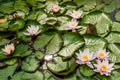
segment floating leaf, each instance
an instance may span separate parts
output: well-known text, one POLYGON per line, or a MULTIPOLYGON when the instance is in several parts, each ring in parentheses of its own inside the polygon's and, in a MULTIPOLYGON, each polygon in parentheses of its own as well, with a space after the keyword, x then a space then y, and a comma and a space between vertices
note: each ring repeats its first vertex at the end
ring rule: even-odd
POLYGON ((111 30, 113 31, 117 31, 120 32, 120 23, 117 22, 113 22, 111 30))
POLYGON ((0 79, 3 80, 8 80, 8 77, 11 77, 15 71, 17 67, 17 64, 14 65, 10 66, 9 66, 5 68, 1 69, 0 70, 0 79))
POLYGON ((15 11, 13 6, 14 2, 12 1, 13 2, 8 2, 3 4, 2 2, 0 5, 0 12, 7 14, 10 14, 14 12, 15 11))
POLYGON ((17 2, 16 0, 14 6, 15 10, 19 10, 23 11, 27 13, 29 12, 29 8, 25 1, 21 0, 17 0, 17 2))
POLYGON ((76 75, 77 74, 71 74, 67 76, 62 80, 77 80, 76 75))
POLYGON ((106 40, 110 43, 120 43, 120 35, 119 37, 120 33, 115 32, 111 32, 106 38, 106 40))
POLYGON ((115 15, 115 19, 118 21, 120 21, 120 11, 118 11, 115 15))
POLYGON ((73 33, 69 32, 71 33, 67 33, 63 35, 64 45, 65 46, 66 46, 73 43, 78 41, 81 40, 82 40, 82 39, 79 34, 73 33))
POLYGON ((59 34, 58 34, 54 35, 54 36, 48 44, 46 48, 46 54, 53 54, 59 51, 62 45, 62 40, 59 34))
POLYGON ((17 46, 13 55, 13 56, 22 57, 27 56, 31 54, 31 51, 28 51, 29 46, 27 45, 21 44, 17 46))
POLYGON ((45 47, 54 36, 55 34, 55 32, 46 32, 36 38, 34 45, 35 49, 39 49, 45 47))
MULTIPOLYGON (((114 11, 116 7, 115 6, 115 2, 113 0, 110 4, 106 5, 105 4, 104 11, 104 12, 109 13, 113 12, 114 11)), ((109 0, 105 2, 111 1, 109 0)))
POLYGON ((19 18, 20 19, 15 19, 10 22, 9 25, 9 30, 14 31, 24 28, 25 23, 23 19, 19 18))
POLYGON ((37 69, 39 65, 38 66, 38 62, 35 58, 35 56, 31 56, 27 57, 25 61, 22 62, 22 68, 21 66, 22 70, 23 70, 27 72, 33 72, 37 69))
POLYGON ((92 69, 85 65, 80 65, 79 70, 82 75, 90 77, 91 76, 95 74, 95 73, 92 69))
POLYGON ((74 71, 74 70, 76 67, 75 59, 73 58, 68 61, 63 61, 61 57, 55 57, 54 60, 54 62, 51 62, 47 63, 47 66, 49 70, 56 74, 61 75, 67 75, 73 71, 74 71))
POLYGON ((10 59, 4 60, 4 63, 8 65, 12 65, 16 63, 17 62, 17 58, 14 58, 10 59))
POLYGON ((85 47, 91 50, 92 51, 97 51, 98 49, 102 49, 106 48, 107 44, 107 42, 104 38, 100 37, 92 36, 84 36, 85 42, 85 47))
POLYGON ((59 55, 66 59, 67 58, 71 58, 75 53, 75 51, 79 49, 84 43, 81 39, 80 41, 75 42, 67 46, 62 48, 60 52, 58 52, 58 56, 59 55))

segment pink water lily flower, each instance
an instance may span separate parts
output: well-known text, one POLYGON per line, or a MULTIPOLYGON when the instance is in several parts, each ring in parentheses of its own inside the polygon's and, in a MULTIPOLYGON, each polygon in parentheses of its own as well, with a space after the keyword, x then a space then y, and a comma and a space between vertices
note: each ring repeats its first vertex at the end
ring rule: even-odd
POLYGON ((80 28, 80 26, 78 26, 78 21, 76 20, 72 20, 67 23, 68 28, 65 29, 68 30, 72 30, 73 32, 77 31, 75 30, 80 28))
POLYGON ((82 52, 83 51, 79 51, 79 54, 77 54, 77 59, 79 59, 75 62, 77 63, 81 65, 81 64, 85 64, 89 66, 91 68, 93 68, 93 66, 91 62, 92 60, 96 58, 95 54, 90 52, 88 49, 86 49, 82 52))
POLYGON ((81 18, 81 16, 83 12, 81 11, 76 11, 74 10, 70 15, 73 19, 77 19, 81 18))
POLYGON ((104 75, 109 76, 110 76, 111 71, 115 68, 113 68, 114 64, 115 63, 111 63, 111 65, 107 59, 102 61, 98 60, 97 59, 97 64, 95 64, 93 65, 97 68, 93 71, 100 73, 102 75, 106 74, 104 75))
POLYGON ((53 4, 52 11, 56 13, 60 10, 60 8, 56 3, 54 6, 53 4))
POLYGON ((105 50, 107 49, 102 50, 104 49, 100 49, 96 52, 97 54, 97 58, 101 60, 108 59, 109 58, 108 54, 110 53, 105 50))
POLYGON ((39 26, 30 26, 27 28, 27 32, 24 32, 25 35, 30 36, 35 36, 39 34, 40 33, 39 26))
POLYGON ((4 53, 2 54, 9 55, 14 52, 15 48, 13 43, 12 43, 10 44, 5 45, 5 47, 6 48, 2 49, 4 53))

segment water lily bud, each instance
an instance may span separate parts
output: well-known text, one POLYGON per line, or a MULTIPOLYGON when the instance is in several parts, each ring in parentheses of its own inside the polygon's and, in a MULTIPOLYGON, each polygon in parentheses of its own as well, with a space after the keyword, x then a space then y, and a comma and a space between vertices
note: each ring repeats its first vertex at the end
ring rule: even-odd
POLYGON ((53 12, 55 12, 55 13, 59 11, 60 9, 61 8, 57 5, 54 5, 52 8, 53 12))

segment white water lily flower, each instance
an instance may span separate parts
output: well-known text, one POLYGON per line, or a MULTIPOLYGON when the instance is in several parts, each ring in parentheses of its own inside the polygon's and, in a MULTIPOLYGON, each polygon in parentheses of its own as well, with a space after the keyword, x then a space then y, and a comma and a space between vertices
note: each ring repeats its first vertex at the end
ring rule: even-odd
POLYGON ((58 12, 60 9, 61 8, 57 5, 53 5, 52 10, 54 12, 58 12))
POLYGON ((95 54, 93 53, 89 53, 91 52, 87 49, 86 48, 83 52, 81 51, 80 50, 78 55, 77 53, 77 59, 79 59, 75 62, 81 65, 82 64, 86 64, 90 67, 93 68, 93 66, 91 62, 89 62, 96 58, 95 54))
POLYGON ((81 11, 75 11, 75 10, 69 15, 74 19, 79 19, 81 16, 83 12, 81 11))
POLYGON ((78 22, 76 20, 72 20, 67 23, 68 28, 65 30, 73 30, 71 31, 75 32, 75 30, 80 28, 80 26, 78 26, 78 22))
POLYGON ((39 34, 40 33, 39 26, 29 26, 27 29, 28 32, 26 32, 28 33, 24 32, 25 35, 30 36, 35 36, 39 34))
POLYGON ((14 52, 15 48, 13 43, 5 45, 5 47, 6 48, 2 49, 3 50, 5 55, 9 55, 14 52))
POLYGON ((109 76, 110 76, 111 71, 115 68, 113 68, 114 64, 114 63, 109 64, 109 62, 106 58, 106 60, 103 60, 102 62, 99 60, 97 60, 97 64, 95 64, 93 65, 97 68, 93 71, 100 73, 102 75, 106 74, 104 75, 109 76))
POLYGON ((53 55, 45 55, 44 58, 45 61, 49 61, 53 59, 53 55))
POLYGON ((96 52, 97 54, 97 58, 101 60, 108 59, 109 58, 108 54, 110 53, 105 51, 107 50, 106 49, 102 50, 104 49, 100 49, 96 52))

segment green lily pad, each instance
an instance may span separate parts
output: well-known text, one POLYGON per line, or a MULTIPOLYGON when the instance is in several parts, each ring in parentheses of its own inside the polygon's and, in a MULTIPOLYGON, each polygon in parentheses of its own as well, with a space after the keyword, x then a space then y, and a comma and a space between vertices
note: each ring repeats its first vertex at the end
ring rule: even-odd
POLYGON ((111 62, 118 63, 120 63, 120 46, 117 44, 110 44, 109 43, 108 48, 112 53, 110 53, 110 58, 111 62))
POLYGON ((25 23, 23 19, 19 18, 20 19, 13 19, 9 24, 9 30, 14 31, 24 28, 25 23))
POLYGON ((9 1, 9 2, 3 4, 2 2, 0 5, 0 12, 4 13, 5 14, 10 14, 14 12, 15 10, 13 6, 14 2, 13 1, 9 1))
POLYGON ((85 43, 81 40, 77 41, 69 45, 62 48, 60 52, 58 52, 58 55, 62 56, 64 59, 70 58, 74 55, 76 50, 77 50, 81 47, 83 47, 81 46, 85 43))
POLYGON ((55 32, 46 32, 41 35, 37 37, 34 43, 34 45, 35 49, 39 49, 45 47, 54 36, 55 34, 55 32))
POLYGON ((120 33, 116 32, 111 32, 106 38, 106 39, 108 42, 109 43, 120 43, 120 35, 119 37, 120 33))
POLYGON ((45 56, 44 55, 42 52, 38 51, 37 52, 36 50, 35 55, 37 59, 41 59, 45 56))
POLYGON ((98 49, 102 49, 106 48, 107 44, 107 42, 104 38, 100 37, 93 36, 87 35, 88 36, 84 36, 85 43, 85 47, 92 51, 97 51, 98 49), (92 47, 91 48, 91 46, 92 46, 92 47))
POLYGON ((67 61, 63 61, 61 57, 55 57, 54 59, 54 63, 52 62, 47 63, 47 66, 49 70, 55 73, 57 73, 61 72, 65 70, 68 70, 68 62, 67 61))
POLYGON ((21 0, 17 0, 17 2, 16 0, 14 6, 15 10, 20 10, 25 12, 28 13, 30 9, 29 8, 25 1, 21 0))
POLYGON ((116 22, 113 22, 112 25, 111 31, 115 31, 120 32, 120 23, 116 22))
POLYGON ((82 39, 79 34, 73 33, 69 32, 71 33, 67 33, 63 35, 64 45, 65 46, 66 46, 73 43, 78 41, 81 40, 82 40, 82 39))
POLYGON ((0 80, 8 80, 8 77, 11 77, 14 73, 17 67, 17 64, 14 64, 14 65, 6 67, 7 68, 0 69, 0 80))
POLYGON ((6 39, 1 39, 0 41, 0 43, 1 41, 0 46, 2 46, 6 44, 10 43, 10 40, 6 39))
POLYGON ((76 74, 71 74, 65 77, 64 78, 63 80, 77 80, 76 74))
POLYGON ((79 70, 82 75, 90 77, 91 76, 95 74, 95 73, 92 69, 85 65, 80 65, 79 70))
POLYGON ((33 73, 29 73, 22 71, 20 72, 19 72, 13 75, 11 80, 44 80, 44 76, 42 72, 38 71, 37 71, 33 73))
POLYGON ((55 57, 54 60, 54 62, 51 62, 47 63, 47 66, 49 70, 58 75, 67 75, 75 70, 76 66, 76 60, 73 58, 68 61, 69 60, 63 61, 61 57, 55 57))
POLYGON ((53 54, 59 51, 62 45, 62 40, 60 35, 58 34, 54 35, 54 36, 48 44, 46 48, 46 54, 53 54))
POLYGON ((33 73, 25 73, 22 77, 21 79, 24 80, 44 80, 44 76, 42 72, 41 71, 37 71, 33 73))
MULTIPOLYGON (((104 12, 109 13, 113 12, 115 9, 116 8, 115 3, 113 0, 112 2, 106 5, 105 4, 104 11, 104 12)), ((111 1, 109 0, 105 2, 111 1)))
POLYGON ((14 52, 13 56, 20 57, 24 57, 30 55, 32 52, 28 50, 29 46, 27 45, 21 44, 17 46, 16 47, 16 48, 14 52))
POLYGON ((115 19, 118 21, 120 21, 120 11, 118 11, 115 15, 115 19))
POLYGON ((27 72, 33 72, 37 69, 39 65, 38 62, 35 58, 35 56, 30 56, 28 57, 27 57, 25 61, 22 62, 22 67, 21 65, 22 70, 26 71, 27 72))
POLYGON ((4 63, 8 65, 12 65, 16 63, 17 62, 17 58, 14 58, 10 59, 4 60, 4 63))

